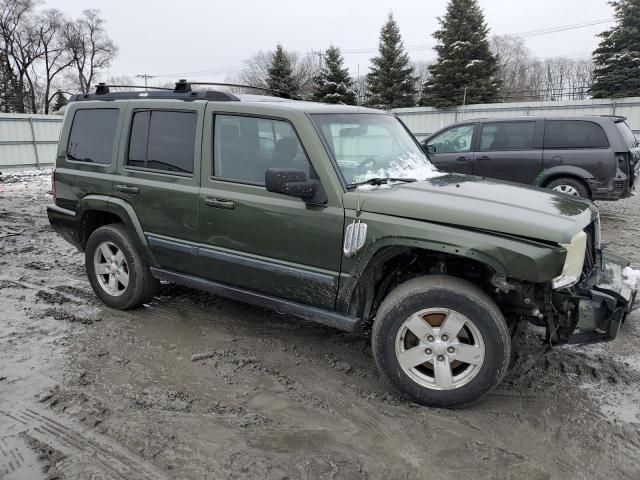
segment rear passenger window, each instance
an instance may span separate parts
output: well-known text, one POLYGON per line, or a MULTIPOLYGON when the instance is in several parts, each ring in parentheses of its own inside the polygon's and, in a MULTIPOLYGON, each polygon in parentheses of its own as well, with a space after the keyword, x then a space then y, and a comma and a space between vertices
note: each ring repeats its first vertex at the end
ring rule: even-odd
POLYGON ((70 160, 101 164, 110 164, 112 160, 119 110, 115 109, 81 109, 76 111, 71 128, 67 150, 67 156, 70 160))
POLYGON ((534 148, 535 122, 502 122, 498 123, 483 123, 480 141, 480 151, 488 151, 529 150, 534 148))
POLYGON ((591 148, 607 148, 609 145, 606 135, 601 127, 596 123, 587 121, 569 120, 547 120, 545 123, 545 134, 544 145, 545 149, 568 149, 591 148))
POLYGON ((288 122, 284 121, 254 117, 226 115, 216 115, 214 130, 214 177, 260 184, 264 184, 266 169, 271 168, 279 168, 304 171, 310 177, 310 164, 293 128, 288 122))
POLYGON ((194 165, 194 150, 197 116, 196 112, 186 112, 153 110, 155 111, 141 111, 134 113, 131 129, 127 165, 134 167, 173 172, 193 174, 194 165))

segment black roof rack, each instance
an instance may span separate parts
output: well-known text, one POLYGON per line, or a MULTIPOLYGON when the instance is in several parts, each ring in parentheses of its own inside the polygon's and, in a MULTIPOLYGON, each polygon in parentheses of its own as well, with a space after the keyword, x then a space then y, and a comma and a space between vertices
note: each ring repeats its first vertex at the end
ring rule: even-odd
MULTIPOLYGON (((201 85, 220 86, 224 86, 234 88, 241 88, 249 90, 253 90, 273 94, 278 97, 283 98, 295 100, 302 100, 302 97, 286 92, 278 90, 262 87, 253 86, 238 84, 227 83, 213 82, 190 82, 186 85, 201 85)), ((182 79, 179 83, 183 81, 182 79)), ((179 84, 177 82, 176 86, 179 84)))
POLYGON ((130 99, 175 99, 187 101, 199 100, 222 101, 240 101, 239 97, 231 93, 217 90, 201 91, 192 91, 191 85, 198 85, 224 86, 234 88, 240 88, 268 93, 281 98, 294 99, 300 99, 300 97, 281 91, 260 87, 246 85, 212 82, 188 82, 184 78, 175 83, 175 88, 155 87, 136 85, 108 85, 100 82, 96 87, 95 93, 77 94, 70 97, 69 102, 79 101, 100 100, 108 101, 130 99), (139 89, 134 91, 111 92, 109 88, 122 88, 139 89))

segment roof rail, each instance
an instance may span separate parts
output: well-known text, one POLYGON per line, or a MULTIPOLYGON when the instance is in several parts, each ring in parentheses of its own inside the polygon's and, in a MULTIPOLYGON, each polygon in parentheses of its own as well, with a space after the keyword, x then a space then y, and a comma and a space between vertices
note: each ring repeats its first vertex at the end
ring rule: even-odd
POLYGON ((132 99, 174 99, 188 101, 200 100, 223 101, 239 101, 240 99, 235 95, 227 92, 217 91, 202 91, 200 92, 192 91, 190 86, 186 80, 180 80, 173 89, 164 87, 152 87, 141 85, 108 85, 104 83, 99 83, 96 87, 95 93, 91 94, 77 94, 70 97, 69 102, 97 100, 108 101, 132 99), (136 91, 111 92, 109 88, 122 88, 139 89, 136 91))
POLYGON ((217 82, 189 82, 185 79, 180 79, 173 88, 137 85, 109 85, 105 83, 98 83, 94 94, 77 94, 70 97, 69 102, 95 100, 107 101, 142 98, 151 99, 178 99, 189 101, 200 99, 215 101, 240 101, 238 97, 231 93, 217 90, 203 91, 192 91, 192 85, 209 86, 220 86, 258 91, 272 94, 278 97, 295 100, 303 100, 298 96, 290 93, 268 88, 247 85, 217 82), (110 88, 120 88, 139 89, 134 91, 110 92, 110 88))
MULTIPOLYGON (((264 87, 259 87, 255 86, 238 84, 217 82, 190 82, 186 85, 201 85, 220 86, 224 86, 234 88, 241 88, 274 94, 279 97, 284 98, 295 100, 302 100, 302 97, 286 92, 279 90, 272 89, 264 87)), ((176 84, 176 88, 180 82, 186 82, 186 80, 181 80, 176 84)))

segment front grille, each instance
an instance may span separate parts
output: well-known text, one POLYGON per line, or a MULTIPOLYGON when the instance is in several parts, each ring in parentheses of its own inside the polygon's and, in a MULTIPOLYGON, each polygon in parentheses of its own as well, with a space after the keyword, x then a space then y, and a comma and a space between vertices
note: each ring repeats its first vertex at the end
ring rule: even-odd
POLYGON ((619 192, 623 191, 624 187, 624 181, 620 180, 616 180, 615 182, 614 180, 614 190, 618 192, 619 192))

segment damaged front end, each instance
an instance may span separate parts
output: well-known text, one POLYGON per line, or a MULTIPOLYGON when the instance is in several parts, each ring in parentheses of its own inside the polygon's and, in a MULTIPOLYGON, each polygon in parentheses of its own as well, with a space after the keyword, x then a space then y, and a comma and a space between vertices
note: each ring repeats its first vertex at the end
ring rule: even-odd
MULTIPOLYGON (((593 343, 613 340, 617 335, 621 325, 634 308, 637 287, 635 278, 628 277, 629 262, 626 258, 601 248, 599 219, 597 219, 584 230, 584 256, 577 282, 570 285, 554 284, 551 293, 551 302, 553 306, 553 318, 546 318, 550 328, 550 336, 553 343, 593 343)), ((567 263, 572 252, 568 248, 567 263)))
POLYGON ((497 300, 507 315, 545 327, 547 331, 547 341, 551 344, 580 343, 593 343, 613 340, 617 335, 621 325, 634 308, 638 280, 640 271, 632 270, 627 259, 600 247, 600 219, 596 217, 592 223, 572 238, 571 243, 563 245, 567 252, 562 273, 552 281, 544 284, 522 282, 495 275, 491 281, 497 300))

